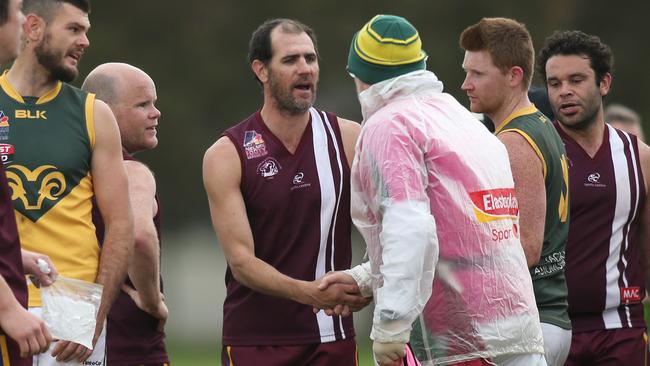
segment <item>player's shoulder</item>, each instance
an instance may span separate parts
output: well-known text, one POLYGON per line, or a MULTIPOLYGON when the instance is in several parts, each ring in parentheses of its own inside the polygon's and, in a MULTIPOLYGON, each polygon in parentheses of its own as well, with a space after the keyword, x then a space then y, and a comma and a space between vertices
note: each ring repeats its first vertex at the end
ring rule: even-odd
POLYGON ((361 125, 357 122, 343 118, 339 117, 337 117, 342 134, 343 133, 358 135, 361 128, 361 125))
POLYGON ((206 151, 204 155, 204 164, 222 164, 228 162, 232 160, 239 160, 238 154, 235 146, 231 139, 227 136, 223 135, 216 140, 206 151))

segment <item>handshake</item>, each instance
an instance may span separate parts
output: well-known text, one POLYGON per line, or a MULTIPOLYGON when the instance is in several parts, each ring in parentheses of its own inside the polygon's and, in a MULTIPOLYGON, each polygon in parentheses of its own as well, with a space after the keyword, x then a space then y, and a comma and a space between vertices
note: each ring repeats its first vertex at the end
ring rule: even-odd
POLYGON ((310 291, 312 294, 310 303, 313 307, 314 313, 324 310, 327 315, 349 316, 353 312, 359 311, 369 304, 372 300, 372 292, 362 291, 354 277, 350 274, 340 271, 328 273, 313 283, 316 291, 310 291))
MULTIPOLYGON (((315 314, 322 310, 328 315, 348 316, 353 312, 359 311, 369 304, 373 299, 369 265, 365 263, 350 270, 330 272, 313 283, 317 291, 312 297, 311 303, 315 314)), ((392 366, 403 365, 402 360, 407 352, 406 342, 392 340, 384 342, 375 339, 373 346, 373 352, 376 362, 382 366, 392 366)), ((408 364, 419 365, 416 361, 408 364)))

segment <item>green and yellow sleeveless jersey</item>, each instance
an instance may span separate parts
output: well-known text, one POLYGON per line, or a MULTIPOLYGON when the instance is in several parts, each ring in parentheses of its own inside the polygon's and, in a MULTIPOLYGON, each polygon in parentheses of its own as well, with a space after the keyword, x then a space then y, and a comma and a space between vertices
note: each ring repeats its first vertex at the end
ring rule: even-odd
POLYGON ((565 278, 565 248, 568 235, 569 223, 569 212, 568 169, 565 149, 561 139, 551 121, 533 106, 518 110, 511 114, 495 132, 497 136, 506 132, 516 132, 526 139, 542 162, 546 193, 546 212, 543 245, 539 263, 530 269, 537 304, 541 322, 555 325, 565 329, 571 329, 571 323, 568 315, 567 288, 565 278))
MULTIPOLYGON (((7 177, 11 188, 18 229, 23 248, 48 255, 54 263, 60 275, 95 282, 99 261, 99 247, 91 217, 93 190, 91 171, 91 159, 94 146, 94 129, 93 116, 94 96, 60 81, 55 88, 38 99, 20 96, 9 83, 5 73, 0 79, 0 110, 8 125, 8 134, 0 137, 5 137, 2 160, 5 164, 7 177)), ((40 294, 34 286, 29 287, 29 306, 41 306, 40 294)))

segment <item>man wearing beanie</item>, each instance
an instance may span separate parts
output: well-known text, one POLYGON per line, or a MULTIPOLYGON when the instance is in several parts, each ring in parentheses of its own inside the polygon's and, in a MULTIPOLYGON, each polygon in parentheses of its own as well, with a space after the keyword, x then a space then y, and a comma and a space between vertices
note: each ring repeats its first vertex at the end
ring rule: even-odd
POLYGON ((514 20, 505 18, 484 18, 477 23, 466 28, 460 36, 460 45, 465 51, 463 66, 466 76, 461 88, 469 95, 471 112, 484 113, 493 121, 497 136, 508 150, 520 212, 520 238, 531 276, 544 339, 545 357, 549 366, 563 366, 568 356, 571 342, 571 322, 569 318, 567 298, 568 294, 565 276, 565 249, 569 231, 569 182, 566 152, 560 136, 550 120, 530 101, 527 93, 533 76, 534 52, 530 34, 524 25, 514 20))
POLYGON ((335 283, 356 280, 362 292, 373 291, 375 305, 371 335, 375 359, 381 365, 392 365, 409 352, 405 347, 408 341, 417 358, 425 364, 484 365, 545 365, 541 331, 530 277, 519 239, 517 199, 505 147, 449 94, 443 93, 443 85, 433 73, 425 70, 427 55, 421 49, 421 42, 417 31, 405 18, 389 15, 379 15, 370 20, 353 38, 348 59, 348 71, 354 77, 364 119, 356 150, 351 179, 353 219, 368 244, 369 261, 346 272, 325 276, 324 283, 335 283))
POLYGON ((227 293, 224 306, 222 365, 310 366, 354 366, 358 364, 352 317, 327 316, 324 311, 312 312, 312 306, 323 308, 341 303, 362 308, 369 301, 359 295, 357 284, 341 284, 336 288, 318 289, 318 280, 329 271, 347 269, 351 265, 350 171, 359 125, 314 108, 319 69, 315 36, 311 29, 298 21, 287 19, 271 19, 260 25, 251 37, 249 55, 250 66, 263 91, 264 103, 261 109, 227 131, 205 154, 203 169, 204 184, 208 195, 213 223, 228 262, 226 277, 227 293))

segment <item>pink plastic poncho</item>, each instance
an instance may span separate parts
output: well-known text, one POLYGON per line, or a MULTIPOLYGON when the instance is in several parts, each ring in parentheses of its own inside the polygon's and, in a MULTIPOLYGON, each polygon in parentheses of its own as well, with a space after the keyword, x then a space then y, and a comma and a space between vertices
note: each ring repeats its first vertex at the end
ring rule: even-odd
POLYGON ((366 241, 370 260, 369 282, 376 298, 371 339, 383 342, 404 342, 410 339, 415 354, 424 365, 444 364, 508 354, 543 353, 543 340, 530 277, 518 233, 518 207, 506 148, 463 107, 451 96, 442 92, 442 84, 431 71, 418 71, 376 84, 359 95, 364 121, 352 169, 352 213, 354 221, 366 241))

